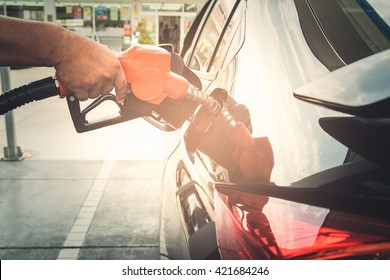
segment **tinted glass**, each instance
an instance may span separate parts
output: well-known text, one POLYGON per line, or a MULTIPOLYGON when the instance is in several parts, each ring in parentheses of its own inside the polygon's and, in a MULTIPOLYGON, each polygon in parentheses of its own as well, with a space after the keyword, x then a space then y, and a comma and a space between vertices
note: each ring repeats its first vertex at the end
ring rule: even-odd
POLYGON ((390 23, 390 8, 389 1, 387 0, 369 0, 367 1, 379 16, 381 19, 385 21, 388 26, 390 23))
POLYGON ((388 24, 390 17, 390 6, 388 1, 378 0, 338 0, 334 1, 320 0, 311 0, 307 1, 295 0, 303 30, 309 45, 314 53, 329 70, 333 70, 361 59, 376 53, 390 48, 390 29, 388 24))

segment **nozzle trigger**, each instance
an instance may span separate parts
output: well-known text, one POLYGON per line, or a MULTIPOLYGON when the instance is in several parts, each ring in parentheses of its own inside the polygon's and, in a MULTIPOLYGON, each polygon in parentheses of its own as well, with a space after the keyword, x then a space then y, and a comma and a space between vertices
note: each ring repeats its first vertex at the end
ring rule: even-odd
POLYGON ((150 104, 138 104, 132 100, 131 95, 126 96, 125 102, 123 105, 116 102, 116 97, 112 93, 107 95, 101 96, 96 99, 84 109, 82 110, 80 106, 80 101, 76 99, 74 95, 67 95, 66 97, 69 109, 74 126, 77 132, 81 133, 101 128, 148 115, 154 107, 150 104), (118 110, 117 112, 111 112, 106 115, 91 119, 88 115, 97 110, 102 104, 108 102, 113 102, 117 106, 118 110))

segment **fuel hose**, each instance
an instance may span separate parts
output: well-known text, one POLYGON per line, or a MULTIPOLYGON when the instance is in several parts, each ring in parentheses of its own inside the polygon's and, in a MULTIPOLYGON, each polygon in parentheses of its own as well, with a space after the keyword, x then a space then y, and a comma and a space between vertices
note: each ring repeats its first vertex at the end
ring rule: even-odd
POLYGON ((58 96, 60 93, 57 81, 54 77, 49 77, 42 79, 19 87, 6 92, 0 95, 0 114, 3 115, 8 112, 19 107, 31 102, 41 100, 54 96, 58 96))

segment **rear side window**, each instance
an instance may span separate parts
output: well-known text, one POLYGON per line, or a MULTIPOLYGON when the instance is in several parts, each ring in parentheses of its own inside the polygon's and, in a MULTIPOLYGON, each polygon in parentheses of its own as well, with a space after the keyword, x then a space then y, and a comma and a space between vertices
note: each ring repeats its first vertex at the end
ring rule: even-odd
POLYGON ((191 56, 189 65, 192 69, 200 71, 207 71, 211 62, 212 62, 214 52, 217 47, 218 46, 221 34, 224 32, 227 21, 231 20, 230 16, 235 7, 237 1, 233 0, 219 0, 214 6, 207 20, 199 37, 197 44, 195 48, 195 52, 191 56))
POLYGON ((295 0, 296 5, 302 28, 307 41, 313 52, 322 63, 331 71, 366 57, 373 54, 390 48, 390 29, 388 24, 390 4, 380 0, 337 0, 333 1, 323 0, 295 0))

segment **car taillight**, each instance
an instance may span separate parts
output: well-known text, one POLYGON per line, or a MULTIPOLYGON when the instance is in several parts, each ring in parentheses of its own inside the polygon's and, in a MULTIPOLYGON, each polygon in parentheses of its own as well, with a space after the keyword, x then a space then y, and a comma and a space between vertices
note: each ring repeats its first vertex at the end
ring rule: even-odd
POLYGON ((222 259, 339 259, 348 258, 353 259, 390 258, 390 226, 387 221, 365 217, 289 201, 260 195, 253 193, 228 189, 219 189, 216 195, 215 204, 217 237, 219 249, 222 259))

